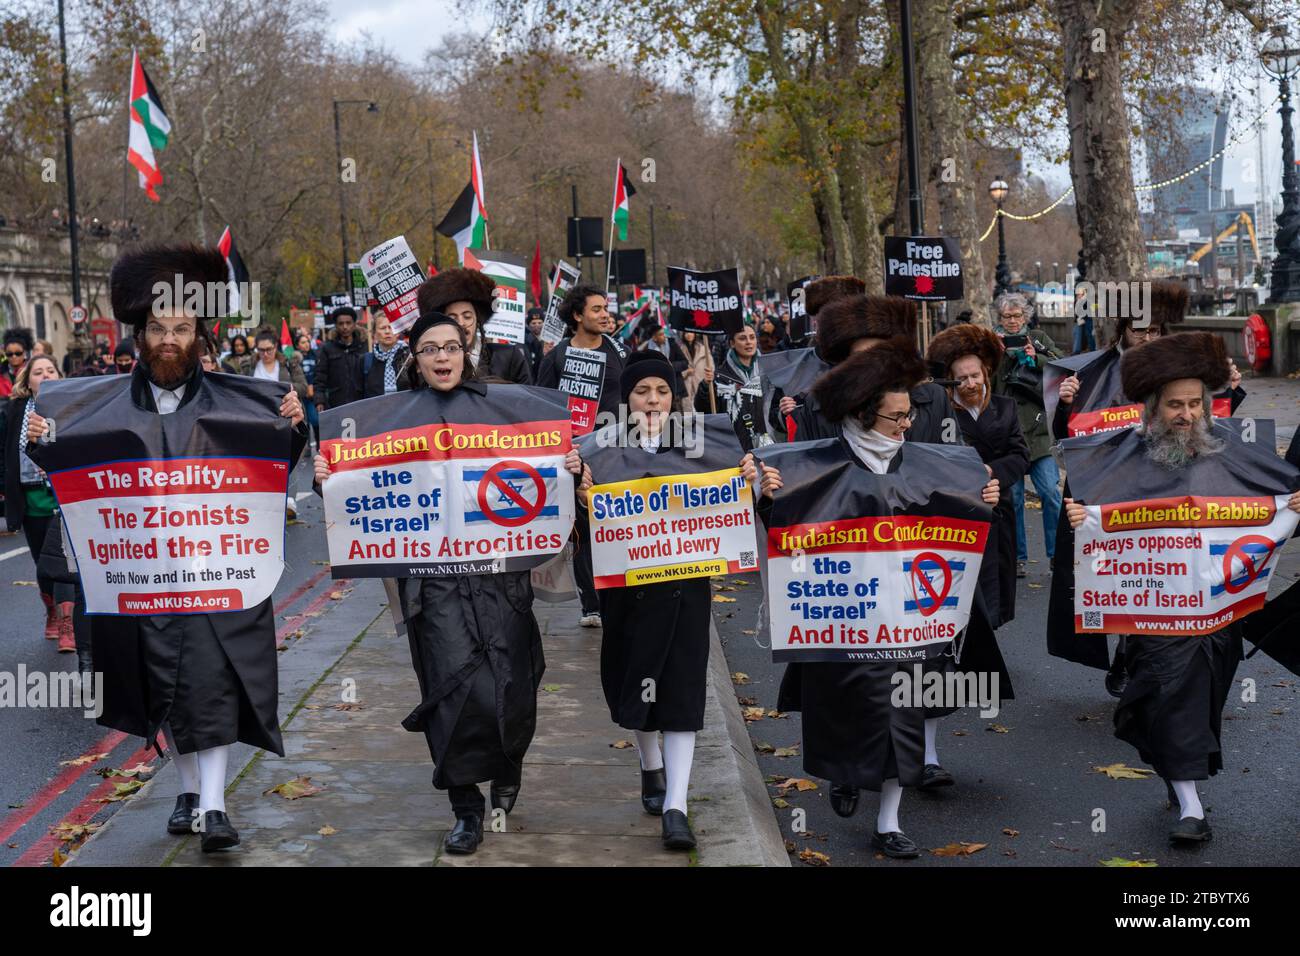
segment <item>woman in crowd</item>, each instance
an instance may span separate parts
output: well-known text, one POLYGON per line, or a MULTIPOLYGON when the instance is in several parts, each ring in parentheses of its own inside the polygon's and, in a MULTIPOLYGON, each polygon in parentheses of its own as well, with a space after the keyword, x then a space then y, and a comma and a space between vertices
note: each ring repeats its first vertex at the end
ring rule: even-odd
POLYGON ((4 437, 3 472, 6 523, 9 531, 23 530, 33 562, 38 564, 37 583, 46 612, 45 638, 56 641, 60 653, 76 653, 76 647, 72 623, 74 596, 71 588, 54 580, 39 570, 39 561, 49 529, 57 520, 58 508, 46 475, 27 455, 27 419, 34 409, 36 397, 43 382, 62 378, 52 356, 34 356, 25 364, 15 380, 10 398, 0 415, 0 432, 4 437))
POLYGON ((308 397, 307 384, 300 368, 295 368, 288 363, 280 348, 278 336, 273 332, 262 330, 255 337, 255 349, 256 361, 243 373, 255 378, 280 382, 290 385, 297 393, 300 400, 305 403, 308 397))
POLYGON ((242 334, 237 334, 230 341, 230 353, 221 360, 221 371, 233 374, 247 374, 251 371, 252 359, 247 338, 242 334))
POLYGON ((314 391, 315 371, 318 359, 317 351, 313 346, 311 338, 305 330, 299 330, 296 335, 295 346, 300 362, 304 378, 307 384, 307 395, 310 400, 306 404, 307 419, 313 442, 317 441, 319 415, 314 399, 314 391))
MULTIPOLYGON (((456 822, 444 841, 450 854, 473 854, 482 840, 486 806, 478 784, 489 780, 492 806, 509 814, 519 793, 523 761, 536 725, 536 695, 545 667, 539 629, 532 611, 533 595, 529 570, 496 574, 433 576, 401 580, 413 663, 423 699, 402 724, 409 730, 424 732, 435 767, 432 785, 448 791, 456 822)), ((456 320, 440 313, 424 313, 409 332, 415 355, 405 372, 404 389, 423 390, 441 398, 461 389, 483 396, 488 386, 476 379, 464 332, 456 320)), ((326 458, 319 454, 314 458, 316 480, 323 483, 331 474, 326 458)), ((583 471, 576 448, 567 455, 564 467, 575 476, 583 471)))
MULTIPOLYGON (((895 673, 913 674, 914 661, 863 662, 805 662, 792 672, 796 680, 783 680, 778 710, 801 709, 805 771, 833 782, 830 799, 837 814, 849 817, 856 808, 859 788, 881 793, 872 847, 890 858, 916 858, 921 851, 900 829, 899 812, 903 788, 922 786, 926 764, 925 709, 892 705, 895 673)), ((872 475, 896 471, 907 454, 905 436, 916 417, 911 399, 914 389, 929 376, 909 336, 897 336, 846 357, 814 384, 812 396, 827 423, 834 429, 844 457, 872 475)), ((759 464, 748 456, 741 466, 747 480, 761 483, 760 513, 767 515, 783 483, 778 469, 759 464)), ((998 478, 991 477, 981 493, 985 504, 996 505, 1000 498, 998 478)))
POLYGON ((673 364, 679 367, 685 391, 684 403, 687 408, 694 408, 697 392, 714 368, 711 352, 703 335, 692 331, 684 331, 675 337, 681 359, 673 364))

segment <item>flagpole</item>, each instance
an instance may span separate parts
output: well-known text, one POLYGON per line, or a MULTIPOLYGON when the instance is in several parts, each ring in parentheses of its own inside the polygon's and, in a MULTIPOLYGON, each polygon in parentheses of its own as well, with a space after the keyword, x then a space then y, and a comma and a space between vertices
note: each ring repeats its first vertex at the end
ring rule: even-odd
POLYGON ((124 236, 129 238, 129 231, 127 227, 127 209, 130 174, 133 168, 129 160, 130 148, 131 118, 131 86, 133 82, 136 52, 133 47, 132 56, 132 80, 128 81, 127 114, 127 142, 126 159, 124 163, 121 211, 121 223, 124 236))
MULTIPOLYGON (((58 7, 58 18, 61 64, 61 92, 64 133, 68 204, 68 222, 70 245, 70 259, 73 306, 80 310, 81 302, 81 287, 77 207, 76 199, 74 154, 66 44, 64 2, 59 0, 58 7)), ((89 348, 85 333, 89 322, 88 316, 83 321, 73 323, 74 342, 70 351, 74 356, 73 368, 79 370, 83 364, 89 348)))
POLYGON ((615 229, 615 216, 617 208, 617 199, 622 176, 621 155, 616 159, 616 178, 614 194, 614 204, 611 211, 610 226, 610 237, 607 249, 607 273, 605 291, 608 296, 612 270, 613 248, 615 229))

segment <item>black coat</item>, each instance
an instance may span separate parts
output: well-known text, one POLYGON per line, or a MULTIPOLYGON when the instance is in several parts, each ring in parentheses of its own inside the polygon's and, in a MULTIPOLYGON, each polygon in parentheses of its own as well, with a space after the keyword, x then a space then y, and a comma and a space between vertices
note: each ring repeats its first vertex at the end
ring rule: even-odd
POLYGON ((533 384, 534 379, 528 357, 522 347, 514 345, 482 342, 479 362, 475 368, 475 379, 496 378, 510 383, 529 385, 533 384))
MULTIPOLYGON (((599 350, 606 354, 606 361, 598 410, 602 413, 616 413, 620 400, 621 374, 629 354, 625 348, 607 335, 603 335, 599 350)), ((563 339, 544 357, 538 371, 536 385, 554 389, 559 387, 560 373, 564 366, 564 357, 572 341, 571 336, 563 339)))
MULTIPOLYGON (((363 398, 377 397, 385 394, 384 381, 385 362, 372 351, 363 356, 362 366, 363 370, 363 398)), ((401 372, 411 354, 409 348, 404 344, 399 344, 392 361, 398 390, 405 388, 401 372)))
POLYGON ((754 381, 752 385, 735 372, 726 360, 715 367, 713 382, 702 382, 696 394, 694 410, 703 413, 715 412, 728 414, 743 450, 749 451, 758 445, 770 443, 763 415, 763 398, 759 381, 754 381))
POLYGON ((545 668, 539 629, 532 611, 533 595, 529 571, 508 573, 417 578, 399 580, 412 662, 420 686, 421 702, 401 723, 407 731, 424 732, 434 766, 433 785, 442 789, 494 780, 517 781, 536 726, 536 696, 545 668))
POLYGON ((1125 643, 1125 660, 1130 679, 1114 713, 1115 736, 1133 745, 1142 759, 1167 780, 1204 780, 1224 768, 1220 740, 1223 707, 1234 684, 1235 671, 1242 656, 1241 623, 1209 634, 1188 636, 1129 635, 1125 643))
POLYGON ((1014 618, 1016 593, 1016 522, 1011 493, 1012 486, 1023 478, 1029 467, 1029 450, 1021 429, 1017 403, 1007 396, 993 395, 987 408, 976 418, 958 405, 955 413, 966 444, 974 448, 999 481, 1000 497, 994 509, 993 521, 980 572, 980 583, 992 627, 1000 627, 1014 618))
MULTIPOLYGON (((237 741, 284 755, 278 720, 278 670, 273 602, 269 598, 253 608, 225 613, 140 617, 104 614, 91 616, 92 653, 96 669, 104 675, 100 724, 153 742, 164 720, 171 724, 179 752, 187 753, 237 741)), ((182 451, 196 415, 222 415, 218 392, 205 391, 203 370, 197 368, 186 386, 179 409, 163 419, 163 455, 171 457, 182 451)), ((129 390, 105 406, 100 414, 126 417, 158 412, 142 366, 138 365, 129 380, 129 390)), ((307 442, 305 421, 292 431, 290 467, 296 462, 307 442)))
POLYGON ((335 408, 363 398, 362 367, 368 350, 358 335, 354 334, 352 341, 347 347, 335 340, 326 341, 319 348, 315 377, 313 401, 319 406, 335 408))

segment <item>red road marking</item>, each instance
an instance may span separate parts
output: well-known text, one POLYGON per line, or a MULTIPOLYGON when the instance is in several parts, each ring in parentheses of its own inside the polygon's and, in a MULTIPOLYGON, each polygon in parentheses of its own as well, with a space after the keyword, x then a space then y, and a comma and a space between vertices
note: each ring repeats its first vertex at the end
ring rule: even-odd
MULTIPOLYGON (((8 842, 9 838, 75 784, 99 762, 66 768, 0 823, 0 843, 8 842)), ((95 789, 59 822, 85 822, 103 807, 95 801, 110 792, 112 779, 108 777, 105 784, 95 789)), ((285 620, 296 622, 283 626, 276 634, 277 647, 284 639, 310 611, 317 610, 329 597, 328 589, 300 614, 290 616, 285 620)), ((124 732, 111 731, 81 756, 112 752, 127 736, 124 732)), ((290 594, 280 605, 281 609, 290 606, 313 587, 330 572, 330 568, 323 568, 290 594)), ((37 865, 44 861, 24 862, 37 848, 58 839, 47 834, 25 852, 13 865, 37 865)), ((127 762, 127 766, 132 766, 154 751, 151 747, 145 747, 127 762)), ((340 588, 349 584, 350 580, 340 580, 333 585, 340 588)))
POLYGON ((285 616, 285 625, 276 631, 276 640, 277 646, 283 643, 284 639, 304 621, 310 613, 317 610, 326 602, 330 600, 329 596, 333 588, 340 588, 348 586, 352 583, 350 579, 340 579, 333 582, 332 588, 328 589, 319 596, 299 614, 285 616))

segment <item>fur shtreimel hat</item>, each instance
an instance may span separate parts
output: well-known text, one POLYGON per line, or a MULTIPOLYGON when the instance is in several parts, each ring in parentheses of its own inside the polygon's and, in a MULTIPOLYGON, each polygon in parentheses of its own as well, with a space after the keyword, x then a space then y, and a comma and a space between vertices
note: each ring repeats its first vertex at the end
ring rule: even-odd
POLYGON ((840 298, 831 303, 818 315, 816 347, 819 356, 832 364, 843 361, 850 353, 853 342, 862 338, 888 339, 897 336, 915 337, 917 314, 915 302, 901 297, 858 294, 840 298))
POLYGON ((990 376, 998 366, 1003 352, 1002 343, 998 336, 989 329, 971 324, 962 324, 950 328, 936 335, 931 341, 926 354, 927 361, 945 370, 945 377, 955 361, 967 355, 975 355, 990 376))
POLYGON ((804 287, 805 305, 806 315, 813 316, 833 300, 847 296, 862 294, 865 290, 865 284, 863 280, 851 275, 832 275, 819 278, 804 287))
POLYGON ((1122 388, 1130 401, 1142 402, 1170 382, 1181 379, 1200 379, 1211 392, 1220 389, 1230 378, 1229 361, 1223 341, 1217 334, 1209 332, 1185 332, 1161 337, 1125 351, 1120 366, 1122 388))
MULTIPOLYGON (((1189 292, 1187 287, 1179 282, 1167 280, 1155 280, 1150 283, 1150 293, 1148 304, 1150 325, 1160 328, 1163 334, 1168 332, 1170 327, 1181 323, 1187 314, 1189 306, 1189 292)), ((1135 317, 1125 316, 1118 319, 1116 323, 1117 335, 1122 336, 1125 330, 1131 326, 1135 317)))
POLYGON ((497 284, 492 278, 480 271, 466 268, 455 268, 445 270, 426 280, 417 290, 417 301, 420 314, 445 312, 447 306, 459 301, 468 301, 475 307, 480 326, 487 322, 492 312, 493 293, 497 284))
POLYGON ((928 377, 927 369, 910 337, 898 336, 852 355, 823 375, 812 387, 823 413, 830 421, 838 422, 871 405, 886 391, 912 389, 928 377))
MULTIPOLYGON (((160 298, 155 292, 156 283, 164 283, 174 291, 179 274, 180 288, 181 301, 174 304, 182 307, 190 296, 186 287, 195 282, 203 284, 205 304, 213 298, 208 291, 218 284, 230 282, 229 271, 222 253, 216 248, 187 245, 153 246, 125 253, 114 263, 110 275, 110 296, 112 309, 116 320, 141 330, 153 313, 155 304, 160 298)), ((199 315, 199 319, 217 319, 218 315, 199 315)))

